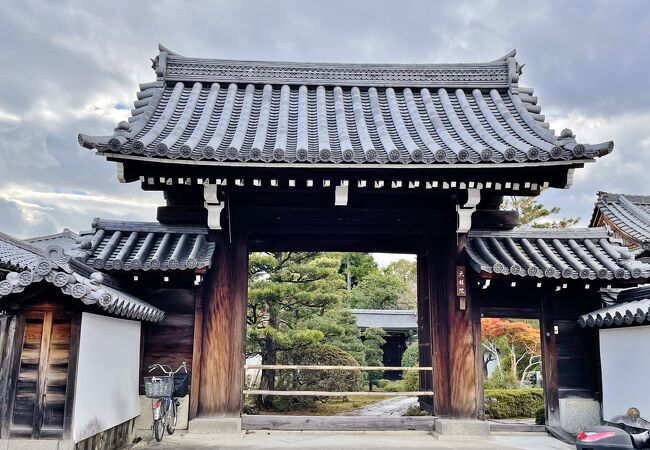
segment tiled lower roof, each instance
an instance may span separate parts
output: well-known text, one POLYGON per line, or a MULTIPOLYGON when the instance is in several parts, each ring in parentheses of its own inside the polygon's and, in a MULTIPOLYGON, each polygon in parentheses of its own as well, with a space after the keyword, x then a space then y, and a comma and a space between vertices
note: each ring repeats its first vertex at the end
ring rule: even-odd
POLYGON ((95 219, 93 223, 93 231, 82 235, 80 247, 83 251, 81 258, 84 262, 95 269, 116 270, 179 270, 210 267, 215 244, 207 241, 208 228, 204 226, 188 225, 164 225, 159 223, 139 222, 129 222, 95 219))
POLYGON ((578 322, 582 327, 590 327, 599 328, 639 324, 650 323, 650 293, 648 287, 641 287, 622 291, 615 295, 615 299, 612 303, 610 292, 606 292, 602 299, 607 299, 608 304, 599 309, 583 315, 579 317, 578 322), (624 301, 623 298, 627 296, 632 301, 624 301))
POLYGON ((352 309, 351 312, 357 319, 357 325, 361 328, 372 328, 370 327, 382 328, 385 330, 418 330, 416 310, 387 310, 365 309, 352 309))
POLYGON ((115 283, 108 275, 98 272, 93 272, 92 269, 73 259, 64 251, 63 247, 53 243, 48 244, 44 249, 31 243, 19 240, 4 234, 0 234, 0 267, 5 269, 4 279, 0 280, 0 300, 8 295, 22 292, 26 288, 34 283, 46 281, 61 289, 63 293, 80 300, 87 305, 95 305, 112 314, 142 320, 157 322, 164 318, 164 312, 132 295, 113 287, 115 283), (90 273, 89 277, 83 274, 90 273))
POLYGON ((629 237, 631 241, 636 241, 645 250, 650 250, 650 195, 642 195, 618 194, 599 191, 592 220, 592 226, 597 218, 598 214, 605 216, 609 222, 623 233, 629 237))
POLYGON ((470 264, 478 273, 483 273, 542 278, 595 280, 596 279, 638 279, 650 277, 650 265, 636 260, 631 252, 611 236, 606 227, 581 229, 549 229, 519 228, 508 231, 469 231, 469 243, 466 249, 470 264))

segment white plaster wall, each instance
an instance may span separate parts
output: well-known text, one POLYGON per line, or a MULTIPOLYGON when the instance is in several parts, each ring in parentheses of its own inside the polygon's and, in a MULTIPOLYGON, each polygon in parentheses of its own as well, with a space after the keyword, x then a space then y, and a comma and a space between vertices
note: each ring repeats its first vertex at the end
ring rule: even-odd
POLYGON ((82 317, 73 418, 73 435, 75 443, 138 416, 140 412, 138 389, 139 379, 140 322, 83 313, 82 317))
POLYGON ((603 394, 603 418, 609 421, 615 416, 624 415, 629 407, 635 407, 639 409, 643 418, 650 419, 650 389, 648 389, 648 380, 650 380, 650 326, 642 326, 599 330, 603 394))

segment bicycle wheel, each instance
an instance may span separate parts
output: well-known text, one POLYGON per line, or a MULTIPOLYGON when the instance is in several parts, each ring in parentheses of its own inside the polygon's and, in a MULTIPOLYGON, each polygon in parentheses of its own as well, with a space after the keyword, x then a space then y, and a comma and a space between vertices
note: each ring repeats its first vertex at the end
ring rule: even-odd
POLYGON ((153 426, 155 439, 159 442, 161 441, 164 435, 164 424, 161 418, 160 419, 154 420, 153 426))
POLYGON ((176 399, 171 398, 171 407, 169 408, 169 412, 166 429, 169 435, 173 434, 175 430, 177 422, 177 406, 176 399))

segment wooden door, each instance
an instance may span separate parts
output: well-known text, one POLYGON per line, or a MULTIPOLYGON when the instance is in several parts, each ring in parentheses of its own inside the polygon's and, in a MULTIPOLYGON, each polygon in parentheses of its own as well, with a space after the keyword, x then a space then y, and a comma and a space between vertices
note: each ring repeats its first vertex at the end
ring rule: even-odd
MULTIPOLYGON (((14 380, 12 403, 8 420, 9 437, 40 439, 62 439, 67 436, 69 429, 69 420, 72 403, 73 386, 68 381, 68 375, 71 368, 71 337, 76 323, 70 315, 64 312, 51 309, 47 310, 32 310, 23 312, 24 327, 21 344, 15 347, 21 351, 14 361, 14 371, 18 373, 14 380)), ((76 363, 76 355, 73 355, 73 362, 76 363)))

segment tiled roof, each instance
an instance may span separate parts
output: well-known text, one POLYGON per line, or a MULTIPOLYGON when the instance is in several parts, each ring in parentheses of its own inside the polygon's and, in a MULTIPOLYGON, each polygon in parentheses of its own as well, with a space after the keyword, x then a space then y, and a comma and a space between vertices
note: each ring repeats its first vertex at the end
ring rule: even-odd
POLYGON ((417 316, 415 310, 386 310, 364 309, 352 309, 351 312, 357 319, 357 323, 358 327, 363 328, 377 327, 386 330, 417 330, 417 316))
POLYGON ((603 300, 607 299, 604 307, 579 317, 578 322, 582 327, 593 327, 598 328, 630 325, 637 324, 650 323, 650 289, 646 286, 621 291, 613 302, 611 300, 611 295, 603 296, 603 300))
POLYGON ((619 194, 604 192, 599 192, 594 211, 592 222, 592 226, 596 220, 599 213, 606 217, 612 225, 619 229, 620 231, 636 242, 645 250, 650 250, 650 195, 639 195, 619 194))
POLYGON ((232 163, 279 163, 346 164, 408 163, 427 164, 529 162, 591 159, 609 153, 613 147, 612 142, 590 145, 578 143, 570 130, 564 130, 559 136, 549 129, 532 90, 518 86, 521 67, 514 58, 514 51, 499 60, 475 64, 401 65, 328 64, 231 61, 182 57, 162 47, 154 65, 158 81, 141 85, 128 122, 120 122, 111 136, 78 135, 80 144, 107 154, 128 154, 138 157, 182 159, 232 163))
POLYGON ((60 246, 65 252, 68 255, 76 258, 82 255, 82 251, 79 247, 80 239, 80 235, 66 228, 60 233, 44 236, 36 237, 25 239, 25 241, 44 250, 49 246, 54 245, 60 246))
POLYGON ((159 223, 114 221, 101 219, 95 219, 93 223, 93 231, 81 236, 82 241, 80 246, 83 251, 81 258, 84 262, 95 269, 116 270, 178 270, 202 268, 210 266, 215 245, 207 240, 208 227, 195 225, 164 225, 159 223))
POLYGON ((65 251, 63 247, 52 242, 42 247, 0 233, 0 268, 5 269, 4 279, 0 280, 0 300, 7 295, 21 292, 30 285, 44 280, 61 289, 63 293, 80 300, 87 305, 95 304, 102 309, 112 314, 142 320, 157 322, 163 319, 164 312, 133 296, 114 287, 116 283, 107 275, 96 272, 70 257, 65 251))
POLYGON ((636 260, 631 252, 610 236, 608 228, 564 229, 548 229, 520 228, 508 231, 469 231, 469 243, 466 249, 470 264, 477 272, 545 278, 566 279, 637 279, 650 277, 650 265, 636 260))

